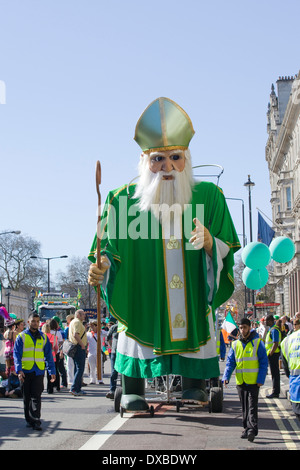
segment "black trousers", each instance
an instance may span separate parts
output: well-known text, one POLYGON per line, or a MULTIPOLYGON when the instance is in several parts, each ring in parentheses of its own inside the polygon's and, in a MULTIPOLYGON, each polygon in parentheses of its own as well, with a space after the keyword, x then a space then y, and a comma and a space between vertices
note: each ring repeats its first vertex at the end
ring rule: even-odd
POLYGON ((23 391, 24 413, 26 421, 30 424, 40 424, 41 408, 41 397, 44 387, 44 375, 37 375, 33 372, 31 373, 26 373, 23 384, 23 391))
POLYGON ((237 385, 237 389, 242 408, 243 422, 243 426, 246 431, 253 430, 256 436, 258 433, 258 404, 259 388, 256 384, 250 385, 243 384, 241 385, 237 385))
POLYGON ((52 385, 52 391, 53 393, 53 388, 57 388, 58 392, 60 389, 60 380, 61 380, 64 387, 67 387, 68 384, 67 379, 67 375, 66 370, 64 364, 64 357, 60 359, 60 354, 59 352, 56 356, 56 360, 55 364, 56 370, 56 380, 52 385), (60 375, 61 375, 61 379, 60 379, 60 375))
POLYGON ((273 355, 272 356, 268 355, 268 360, 269 362, 272 379, 272 384, 273 388, 272 392, 275 394, 279 395, 280 393, 280 379, 279 358, 280 354, 279 352, 277 353, 273 353, 273 355))

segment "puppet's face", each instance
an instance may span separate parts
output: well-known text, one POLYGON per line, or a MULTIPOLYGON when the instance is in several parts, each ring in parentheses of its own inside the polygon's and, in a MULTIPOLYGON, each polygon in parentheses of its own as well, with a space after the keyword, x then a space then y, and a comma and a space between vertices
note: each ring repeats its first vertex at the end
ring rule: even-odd
MULTIPOLYGON (((154 173, 162 172, 169 173, 173 170, 180 172, 184 171, 185 165, 185 156, 183 150, 169 150, 167 151, 151 152, 149 162, 149 169, 154 173)), ((165 180, 171 180, 175 178, 171 175, 164 175, 163 178, 165 180)))
POLYGON ((191 162, 191 157, 189 151, 177 150, 172 150, 151 152, 150 154, 143 153, 140 160, 139 170, 140 178, 137 185, 135 196, 140 199, 139 205, 142 210, 152 210, 156 216, 161 205, 168 205, 170 208, 173 204, 177 204, 182 208, 190 202, 192 192, 193 180, 191 162), (152 207, 158 205, 159 207, 152 207))

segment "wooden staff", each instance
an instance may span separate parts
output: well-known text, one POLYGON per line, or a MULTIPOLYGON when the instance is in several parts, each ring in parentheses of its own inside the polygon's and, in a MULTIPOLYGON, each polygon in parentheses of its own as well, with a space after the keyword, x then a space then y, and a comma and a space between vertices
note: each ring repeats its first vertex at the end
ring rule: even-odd
MULTIPOLYGON (((101 335, 101 289, 99 283, 97 286, 97 376, 98 380, 102 380, 102 370, 101 335)), ((96 187, 98 198, 98 209, 97 232, 97 266, 100 270, 101 266, 101 240, 100 235, 101 213, 101 196, 99 187, 101 183, 101 166, 99 161, 97 161, 96 166, 96 187)))

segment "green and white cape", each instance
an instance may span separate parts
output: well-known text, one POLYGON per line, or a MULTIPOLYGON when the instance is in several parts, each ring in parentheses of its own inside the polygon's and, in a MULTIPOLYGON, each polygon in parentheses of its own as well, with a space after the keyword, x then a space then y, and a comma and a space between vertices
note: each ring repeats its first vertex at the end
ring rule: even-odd
MULTIPOLYGON (((200 182, 193 187, 192 199, 181 217, 180 230, 162 226, 151 212, 139 212, 138 200, 134 198, 135 185, 121 187, 109 193, 102 216, 101 252, 109 258, 111 265, 102 288, 102 295, 107 304, 109 311, 119 322, 120 331, 118 343, 118 352, 115 367, 122 374, 133 377, 152 377, 171 374, 203 379, 219 376, 219 368, 215 342, 213 312, 232 295, 234 287, 233 275, 234 253, 241 247, 222 191, 212 183, 200 182), (213 238, 213 255, 211 259, 203 249, 195 250, 189 242, 194 226, 191 222, 196 216, 209 230, 213 238)), ((96 235, 89 256, 90 261, 95 262, 97 238, 96 235)))

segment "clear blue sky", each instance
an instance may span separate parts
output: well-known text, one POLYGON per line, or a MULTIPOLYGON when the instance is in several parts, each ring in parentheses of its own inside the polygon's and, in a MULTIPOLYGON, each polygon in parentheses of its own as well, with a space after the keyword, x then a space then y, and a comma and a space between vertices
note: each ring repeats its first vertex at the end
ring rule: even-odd
MULTIPOLYGON (((102 166, 102 181, 101 190, 103 202, 109 190, 124 184, 136 176, 140 150, 133 138, 136 122, 147 105, 156 97, 165 96, 177 101, 190 115, 196 132, 190 147, 194 164, 221 164, 225 170, 219 182, 226 196, 245 199, 247 232, 249 238, 247 191, 243 185, 249 173, 256 185, 252 196, 254 240, 257 234, 257 206, 271 217, 269 176, 265 156, 267 107, 272 84, 281 76, 297 74, 300 68, 299 52, 300 36, 299 22, 300 4, 298 0, 207 1, 197 0, 175 1, 163 0, 147 2, 140 0, 0 0, 0 79, 6 84, 6 104, 0 104, 0 149, 1 193, 0 230, 17 229, 41 242, 43 256, 75 255, 84 257, 88 253, 96 227, 97 199, 95 181, 95 164, 99 158, 102 166)), ((230 201, 229 205, 238 233, 242 233, 241 204, 230 201)), ((65 268, 68 260, 53 261, 53 270, 65 268)))

